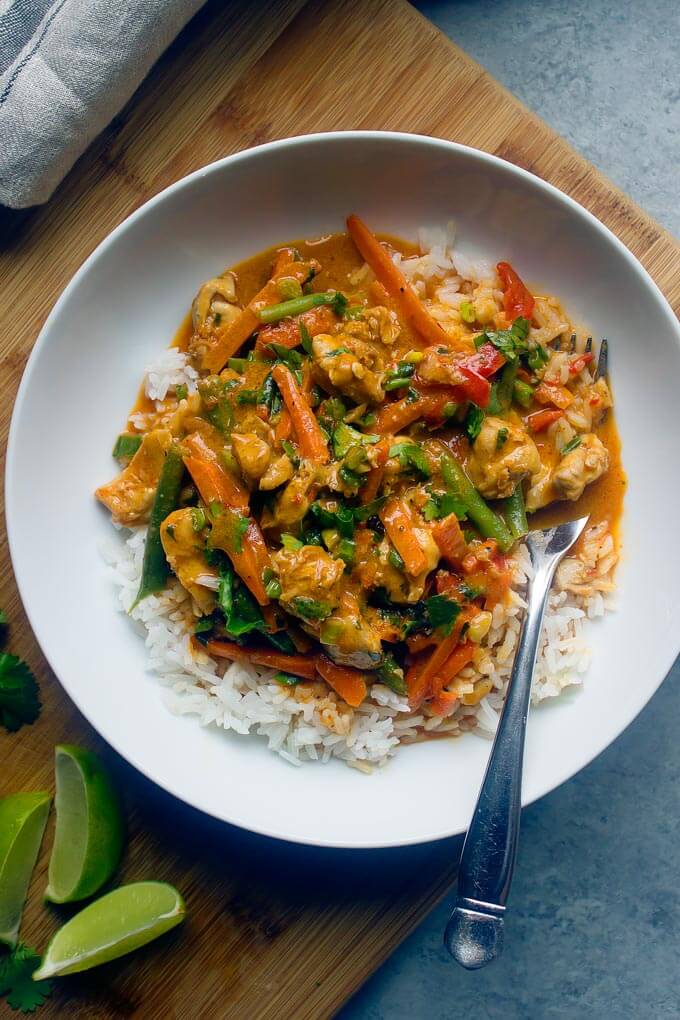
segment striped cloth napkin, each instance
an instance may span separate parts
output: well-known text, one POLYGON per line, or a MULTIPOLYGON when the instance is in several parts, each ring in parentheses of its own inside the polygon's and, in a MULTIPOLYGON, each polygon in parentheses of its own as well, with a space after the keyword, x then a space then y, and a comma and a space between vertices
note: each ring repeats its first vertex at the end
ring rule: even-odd
POLYGON ((123 106, 159 56, 205 0, 0 0, 0 204, 17 209, 45 202, 85 148, 123 106))

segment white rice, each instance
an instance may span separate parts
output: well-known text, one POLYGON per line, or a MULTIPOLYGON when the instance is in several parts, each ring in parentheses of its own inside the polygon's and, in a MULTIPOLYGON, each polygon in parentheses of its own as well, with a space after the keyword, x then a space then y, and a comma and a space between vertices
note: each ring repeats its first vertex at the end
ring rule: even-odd
MULTIPOLYGON (((468 730, 489 738, 496 730, 518 640, 526 584, 532 570, 528 550, 523 544, 514 552, 514 582, 506 600, 493 609, 491 628, 481 644, 482 654, 448 686, 461 697, 473 691, 475 683, 487 678, 492 688, 478 704, 466 706, 460 699, 453 714, 441 719, 426 706, 411 712, 407 699, 378 684, 372 686, 369 699, 357 709, 351 709, 331 691, 316 692, 311 684, 289 689, 273 682, 274 671, 235 662, 215 661, 190 642, 195 620, 190 597, 176 580, 159 596, 151 596, 131 610, 140 582, 146 528, 138 528, 108 556, 121 610, 129 613, 145 636, 149 670, 160 678, 168 706, 174 713, 196 715, 201 725, 212 725, 240 734, 254 733, 266 739, 268 747, 294 766, 306 760, 324 762, 337 757, 353 767, 369 772, 374 765, 384 765, 400 746, 433 733, 456 735, 468 730)), ((583 556, 563 561, 547 610, 532 690, 533 704, 558 696, 568 687, 581 684, 590 661, 586 629, 608 609, 617 555, 611 535, 603 524, 589 531, 583 556)), ((420 254, 406 260, 396 253, 394 259, 421 294, 430 278, 440 281, 430 313, 444 322, 456 316, 465 295, 460 286, 467 281, 481 285, 492 301, 502 299, 491 264, 453 251, 454 229, 450 222, 446 227, 420 231, 420 254)), ((195 392, 198 375, 182 352, 173 347, 163 352, 145 372, 145 394, 159 405, 177 386, 185 385, 189 393, 195 392)), ((544 343, 564 328, 555 315, 545 325, 544 343)), ((131 425, 144 429, 146 424, 131 417, 131 425)))
POLYGON ((197 388, 198 372, 189 362, 188 355, 176 347, 170 347, 160 353, 158 357, 146 368, 144 378, 144 391, 147 397, 155 401, 164 401, 169 391, 175 391, 178 386, 186 385, 188 393, 195 393, 197 388))
MULTIPOLYGON (((272 680, 275 671, 257 668, 245 663, 216 661, 192 645, 191 636, 195 620, 189 595, 175 580, 158 596, 150 596, 130 611, 140 583, 146 528, 134 529, 124 543, 107 554, 121 610, 129 613, 145 636, 149 670, 158 676, 164 687, 164 700, 173 713, 195 715, 202 726, 212 725, 240 734, 254 733, 266 739, 268 747, 294 766, 306 760, 325 762, 335 757, 362 769, 385 764, 401 743, 410 743, 430 733, 459 734, 467 729, 488 737, 495 733, 516 647, 524 603, 522 592, 532 569, 527 548, 522 544, 514 555, 514 583, 507 602, 494 608, 491 630, 481 645, 486 653, 476 667, 467 666, 455 683, 463 691, 485 677, 492 681, 492 691, 475 706, 460 705, 453 715, 444 719, 432 715, 425 705, 412 713, 407 700, 378 683, 371 688, 370 700, 352 711, 331 690, 320 696, 308 696, 309 687, 283 688, 272 680)), ((602 615, 608 607, 604 595, 598 590, 586 597, 558 589, 551 594, 531 695, 535 704, 560 694, 567 686, 580 684, 591 659, 585 633, 590 620, 602 615)), ((596 537, 601 565, 614 561, 612 537, 601 532, 596 537)), ((602 586, 606 589, 612 585, 603 573, 602 586)))

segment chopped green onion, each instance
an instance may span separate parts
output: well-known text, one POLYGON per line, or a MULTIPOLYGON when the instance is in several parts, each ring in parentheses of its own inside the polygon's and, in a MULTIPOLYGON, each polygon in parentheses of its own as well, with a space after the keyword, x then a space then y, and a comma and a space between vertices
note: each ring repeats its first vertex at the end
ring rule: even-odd
POLYGON ((266 593, 270 598, 279 599, 282 593, 282 587, 280 581, 276 576, 272 576, 270 580, 266 583, 265 588, 266 593))
POLYGON ((191 507, 191 513, 192 527, 195 532, 201 532, 205 527, 207 522, 205 513, 200 507, 191 507))
POLYGON ((284 672, 278 672, 273 678, 274 682, 283 686, 288 686, 290 687, 295 686, 303 682, 303 678, 298 677, 284 672))
POLYGON ((284 548, 289 551, 297 551, 303 547, 303 542, 292 535, 284 532, 281 536, 281 543, 284 548))
POLYGON ((463 301, 461 304, 459 309, 461 317, 466 323, 471 323, 475 322, 476 314, 474 306, 471 301, 463 301))
POLYGON ((277 290, 282 301, 287 301, 298 298, 302 296, 302 287, 299 281, 292 277, 283 277, 277 281, 277 290))
POLYGON ((335 549, 335 555, 349 566, 353 566, 356 550, 356 543, 350 539, 342 538, 335 549))
POLYGON ((530 407, 533 400, 533 387, 524 381, 516 380, 513 385, 513 396, 516 402, 526 409, 530 407))
POLYGON ((283 450, 296 469, 300 464, 300 459, 295 448, 291 442, 287 440, 282 440, 281 445, 283 450))
POLYGON ((248 358, 233 357, 228 359, 227 363, 228 367, 234 371, 241 373, 245 371, 250 361, 248 358))
POLYGON ((142 444, 142 437, 135 435, 120 434, 116 441, 112 453, 113 457, 117 459, 123 459, 132 458, 142 444))
POLYGON ((383 388, 387 393, 410 385, 411 380, 409 376, 394 377, 396 378, 391 379, 383 384, 383 388))
POLYGON ((570 452, 574 450, 580 445, 582 441, 582 437, 580 435, 576 435, 565 444, 561 451, 561 455, 563 456, 570 452))
POLYGON ((392 548, 388 551, 387 559, 391 566, 398 570, 403 572, 405 569, 405 564, 403 559, 396 549, 392 548))

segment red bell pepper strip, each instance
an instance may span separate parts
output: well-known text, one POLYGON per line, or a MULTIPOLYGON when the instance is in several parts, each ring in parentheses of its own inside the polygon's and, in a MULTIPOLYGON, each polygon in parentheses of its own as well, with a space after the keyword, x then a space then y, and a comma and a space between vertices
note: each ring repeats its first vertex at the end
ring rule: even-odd
POLYGON ((526 423, 532 432, 536 433, 544 431, 551 425, 558 420, 563 417, 564 413, 562 410, 543 410, 527 416, 526 423))
POLYGON ((504 293, 504 309, 507 317, 512 321, 520 316, 530 320, 535 304, 534 298, 512 266, 507 262, 499 262, 496 268, 502 282, 504 293))

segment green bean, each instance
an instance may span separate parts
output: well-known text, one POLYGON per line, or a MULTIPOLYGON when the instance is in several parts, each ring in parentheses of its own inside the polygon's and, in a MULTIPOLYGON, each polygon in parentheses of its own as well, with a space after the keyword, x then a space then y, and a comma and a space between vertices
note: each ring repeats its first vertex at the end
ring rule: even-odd
POLYGON ((339 312, 346 304, 346 300, 343 295, 333 291, 329 292, 313 293, 260 309, 257 314, 261 322, 267 324, 275 322, 288 317, 301 314, 317 306, 326 305, 335 306, 339 312))
POLYGON ((177 506, 184 472, 184 466, 179 448, 173 444, 167 452, 158 484, 151 512, 145 547, 140 588, 132 608, 149 595, 164 589, 170 571, 161 542, 160 531, 161 524, 177 506))
POLYGON ((527 383, 520 380, 515 380, 513 387, 513 395, 516 402, 526 409, 530 407, 533 400, 533 387, 527 383))
POLYGON ((512 495, 505 500, 503 509, 504 515, 506 521, 510 532, 514 540, 521 538, 529 532, 524 501, 522 486, 521 481, 516 487, 512 495))
POLYGON ((441 465, 443 478, 448 490, 465 506, 468 517, 472 520, 484 537, 495 539, 502 551, 507 551, 512 544, 513 539, 504 520, 491 509, 473 485, 456 459, 451 454, 444 454, 442 458, 441 465))

